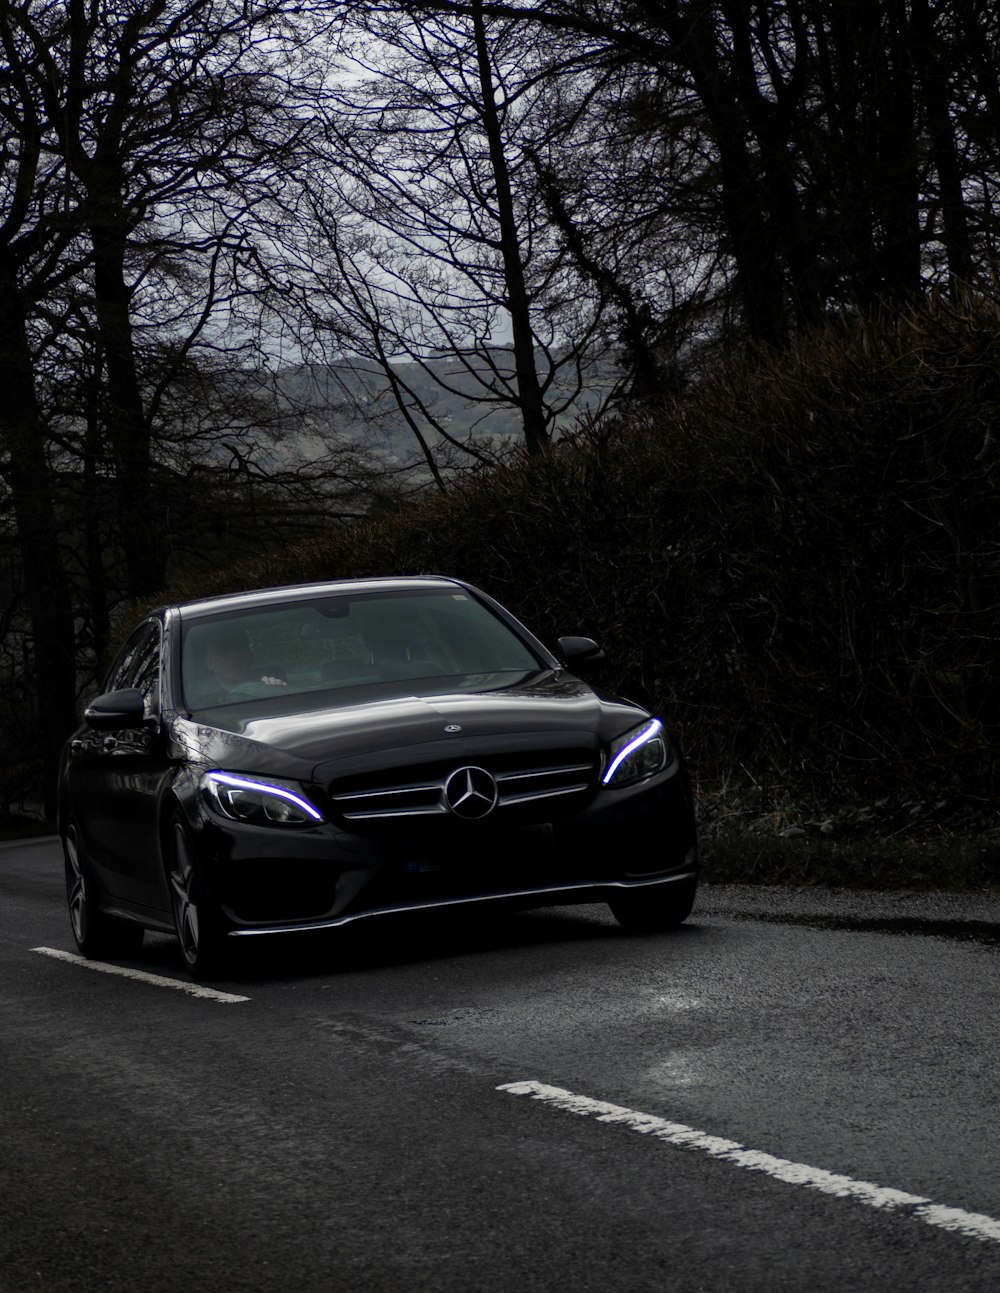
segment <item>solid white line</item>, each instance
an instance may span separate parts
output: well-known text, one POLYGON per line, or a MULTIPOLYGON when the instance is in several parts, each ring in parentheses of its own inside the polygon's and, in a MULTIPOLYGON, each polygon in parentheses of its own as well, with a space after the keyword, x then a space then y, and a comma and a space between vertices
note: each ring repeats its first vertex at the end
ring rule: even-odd
POLYGON ((32 951, 87 969, 118 976, 154 986, 180 991, 193 996, 226 1004, 250 1002, 250 997, 227 993, 193 983, 147 973, 143 971, 92 960, 60 950, 44 947, 35 947, 32 951))
POLYGON ((1000 1242, 1000 1221, 992 1217, 936 1204, 927 1198, 779 1158, 656 1116, 577 1094, 533 1080, 502 1084, 497 1090, 538 1100, 557 1108, 602 1122, 622 1125, 631 1130, 677 1146, 695 1149, 740 1168, 766 1174, 778 1180, 842 1198, 852 1199, 878 1209, 900 1210, 930 1225, 979 1239, 1000 1242))

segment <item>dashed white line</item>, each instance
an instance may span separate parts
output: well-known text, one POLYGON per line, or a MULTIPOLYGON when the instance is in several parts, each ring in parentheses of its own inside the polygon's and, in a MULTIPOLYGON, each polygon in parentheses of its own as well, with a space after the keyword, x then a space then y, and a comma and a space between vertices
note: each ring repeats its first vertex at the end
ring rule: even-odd
POLYGON ((1000 1219, 937 1204, 928 1198, 780 1158, 657 1116, 592 1098, 534 1081, 521 1081, 500 1085, 497 1090, 538 1100, 556 1108, 603 1122, 621 1125, 633 1131, 673 1145, 694 1149, 743 1169, 765 1174, 775 1179, 884 1210, 899 1210, 929 1225, 985 1241, 1000 1242, 1000 1219))
POLYGON ((143 971, 93 960, 57 949, 36 946, 32 951, 79 967, 129 979, 149 985, 180 991, 192 996, 225 1004, 243 1003, 250 1001, 249 997, 220 991, 197 984, 156 975, 143 971))

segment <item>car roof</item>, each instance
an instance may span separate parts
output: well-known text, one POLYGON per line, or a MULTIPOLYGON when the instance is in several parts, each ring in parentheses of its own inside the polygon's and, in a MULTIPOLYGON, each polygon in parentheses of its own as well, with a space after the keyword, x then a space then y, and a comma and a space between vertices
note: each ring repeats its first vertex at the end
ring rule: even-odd
POLYGON ((282 586, 214 596, 185 603, 176 604, 170 608, 178 613, 183 620, 218 615, 220 611, 241 610, 354 592, 383 591, 467 587, 460 581, 442 576, 397 576, 391 577, 365 578, 282 586))

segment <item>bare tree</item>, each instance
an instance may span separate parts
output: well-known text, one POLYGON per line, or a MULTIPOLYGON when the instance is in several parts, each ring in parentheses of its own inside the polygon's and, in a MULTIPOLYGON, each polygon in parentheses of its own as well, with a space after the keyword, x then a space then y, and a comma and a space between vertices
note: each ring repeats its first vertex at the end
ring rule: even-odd
MULTIPOLYGON (((699 277, 697 292, 704 303, 717 302, 716 325, 738 313, 736 335, 774 342, 838 309, 884 300, 905 300, 930 287, 993 282, 997 243, 996 169, 1000 94, 1000 16, 987 0, 876 0, 787 0, 765 5, 752 0, 549 0, 544 4, 481 0, 485 17, 575 40, 590 53, 590 65, 620 69, 620 96, 591 101, 611 143, 605 155, 621 193, 644 191, 658 214, 645 225, 655 261, 658 229, 681 226, 712 281, 699 277), (652 151, 687 133, 695 165, 680 184, 669 170, 659 182, 617 151, 613 141, 622 122, 644 134, 652 151)), ((409 0, 405 10, 474 19, 475 0, 409 0)), ((603 259, 582 240, 577 250, 599 274, 603 259)), ((651 308, 665 320, 673 305, 663 296, 651 308)))
POLYGON ((472 402, 483 412, 506 408, 516 411, 521 440, 533 452, 548 443, 555 425, 586 389, 601 335, 601 297, 575 268, 541 201, 532 158, 543 148, 553 120, 547 97, 551 79, 550 52, 517 23, 489 19, 478 2, 461 18, 361 10, 350 48, 356 73, 326 104, 325 157, 307 177, 306 196, 314 238, 308 250, 313 274, 299 285, 311 298, 313 334, 340 353, 352 353, 379 372, 433 467, 434 447, 443 443, 480 457, 486 445, 450 429, 420 388, 426 378, 452 397, 472 402))
MULTIPOLYGON (((73 621, 68 582, 62 565, 48 459, 42 431, 29 330, 29 313, 59 275, 59 260, 72 236, 57 220, 61 205, 58 178, 43 155, 44 122, 35 83, 22 61, 23 46, 5 0, 0 7, 0 36, 5 56, 0 78, 0 121, 3 133, 0 149, 0 389, 0 464, 15 528, 22 579, 9 585, 11 603, 21 595, 27 610, 29 647, 38 684, 34 690, 41 758, 50 775, 55 766, 61 741, 75 713, 73 621)), ((51 810, 51 775, 46 778, 46 809, 51 810)))
POLYGON ((230 291, 240 243, 240 205, 225 196, 253 169, 261 183, 298 126, 281 112, 281 93, 270 61, 258 49, 274 32, 274 6, 248 6, 217 0, 144 0, 124 17, 113 5, 11 6, 10 15, 24 49, 40 110, 41 148, 61 169, 74 203, 73 218, 86 245, 86 267, 104 370, 106 430, 114 459, 118 518, 130 593, 139 596, 164 583, 166 551, 162 512, 152 482, 155 403, 162 392, 144 388, 136 334, 140 318, 166 332, 183 330, 185 353, 215 320, 220 275, 228 268, 230 291), (180 260, 201 281, 185 303, 186 316, 170 318, 160 299, 164 270, 177 274, 180 260))

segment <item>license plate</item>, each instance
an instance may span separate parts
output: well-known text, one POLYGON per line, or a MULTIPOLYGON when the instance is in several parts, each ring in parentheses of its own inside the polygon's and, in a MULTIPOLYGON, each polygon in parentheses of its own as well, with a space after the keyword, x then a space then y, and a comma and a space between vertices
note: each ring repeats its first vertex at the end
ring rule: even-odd
POLYGON ((423 854, 415 854, 405 857, 403 865, 404 872, 409 875, 419 875, 445 871, 454 869, 457 860, 423 854))

